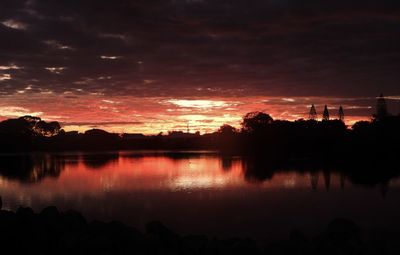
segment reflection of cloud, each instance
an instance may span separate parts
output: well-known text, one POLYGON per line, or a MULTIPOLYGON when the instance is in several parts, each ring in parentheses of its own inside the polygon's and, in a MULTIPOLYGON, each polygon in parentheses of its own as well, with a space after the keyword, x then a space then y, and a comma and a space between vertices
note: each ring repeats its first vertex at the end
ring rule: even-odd
POLYGON ((225 186, 230 183, 228 182, 230 181, 223 177, 225 176, 178 176, 170 182, 170 187, 173 189, 194 189, 215 188, 220 188, 225 186))

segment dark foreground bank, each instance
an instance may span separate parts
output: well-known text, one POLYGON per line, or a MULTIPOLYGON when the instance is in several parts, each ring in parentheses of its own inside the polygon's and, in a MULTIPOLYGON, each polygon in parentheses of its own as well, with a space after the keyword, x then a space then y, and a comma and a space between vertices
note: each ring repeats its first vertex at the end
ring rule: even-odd
POLYGON ((318 235, 314 237, 307 237, 297 231, 293 231, 286 240, 265 244, 261 244, 249 239, 234 238, 230 239, 217 239, 199 235, 181 236, 171 231, 161 223, 156 221, 148 223, 144 233, 118 222, 105 223, 97 221, 89 222, 79 213, 71 211, 59 212, 56 207, 48 207, 39 213, 35 213, 29 208, 20 208, 15 212, 0 210, 0 250, 9 254, 400 254, 400 232, 393 233, 381 232, 370 234, 366 236, 354 222, 344 219, 335 219, 318 235))

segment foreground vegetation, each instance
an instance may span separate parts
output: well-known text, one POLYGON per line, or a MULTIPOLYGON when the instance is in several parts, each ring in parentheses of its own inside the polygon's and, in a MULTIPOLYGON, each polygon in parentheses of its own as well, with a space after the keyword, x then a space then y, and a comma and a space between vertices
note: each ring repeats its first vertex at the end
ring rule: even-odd
POLYGON ((16 212, 0 210, 0 241, 2 252, 13 254, 305 254, 309 255, 322 254, 400 254, 400 248, 398 244, 400 233, 380 231, 367 236, 354 222, 344 219, 335 219, 319 234, 313 237, 307 237, 299 231, 293 231, 286 240, 276 242, 262 243, 246 238, 239 238, 221 239, 199 235, 192 235, 182 236, 175 233, 156 220, 147 224, 144 233, 118 222, 105 223, 97 221, 89 222, 80 214, 72 211, 64 212, 59 212, 56 207, 48 207, 39 213, 35 213, 29 208, 19 208, 16 212))

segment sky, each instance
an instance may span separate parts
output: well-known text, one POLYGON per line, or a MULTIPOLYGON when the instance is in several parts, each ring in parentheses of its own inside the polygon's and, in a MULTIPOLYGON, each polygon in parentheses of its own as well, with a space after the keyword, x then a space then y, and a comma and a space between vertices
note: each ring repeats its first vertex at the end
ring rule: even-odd
POLYGON ((82 131, 92 128, 101 128, 109 131, 154 134, 171 130, 186 130, 188 123, 191 131, 212 132, 225 123, 238 127, 244 114, 251 111, 264 111, 276 119, 294 120, 307 117, 310 105, 315 104, 320 117, 326 103, 332 117, 336 117, 340 104, 344 107, 347 125, 359 120, 368 120, 375 110, 376 98, 382 92, 387 98, 390 112, 397 115, 400 111, 400 1, 396 0, 345 0, 251 0, 56 0, 2 0, 0 4, 0 120, 27 115, 34 115, 50 121, 59 121, 65 129, 82 131))

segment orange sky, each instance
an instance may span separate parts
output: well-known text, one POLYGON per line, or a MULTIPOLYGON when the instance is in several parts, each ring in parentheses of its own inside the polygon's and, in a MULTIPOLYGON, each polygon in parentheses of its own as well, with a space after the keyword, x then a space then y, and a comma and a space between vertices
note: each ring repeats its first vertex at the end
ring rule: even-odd
POLYGON ((375 98, 358 98, 286 97, 225 97, 193 98, 149 97, 117 96, 109 97, 99 94, 81 96, 68 93, 61 94, 47 93, 34 93, 26 94, 22 91, 18 94, 7 96, 0 96, 0 119, 17 117, 25 115, 34 115, 46 120, 58 121, 62 123, 63 128, 68 131, 73 130, 82 131, 93 128, 100 128, 112 132, 122 133, 123 132, 153 134, 175 130, 186 130, 188 124, 192 132, 199 131, 203 133, 214 131, 224 123, 238 127, 244 114, 251 111, 263 111, 270 114, 274 119, 280 119, 295 120, 301 118, 307 118, 310 105, 314 103, 320 116, 325 103, 330 109, 331 117, 336 118, 339 105, 344 106, 346 117, 346 124, 350 125, 359 120, 369 120, 374 108, 365 102, 374 102, 375 98))

